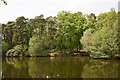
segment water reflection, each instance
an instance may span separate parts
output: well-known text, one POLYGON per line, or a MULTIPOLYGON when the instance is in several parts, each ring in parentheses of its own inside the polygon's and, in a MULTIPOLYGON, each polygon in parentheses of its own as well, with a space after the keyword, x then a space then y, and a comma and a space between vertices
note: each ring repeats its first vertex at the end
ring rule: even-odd
POLYGON ((56 58, 53 62, 53 58, 52 61, 49 57, 49 59, 43 58, 30 58, 28 65, 29 67, 29 72, 30 76, 32 76, 34 78, 41 78, 41 77, 43 78, 47 76, 54 78, 55 77, 60 77, 64 78, 71 77, 69 78, 73 77, 72 78, 76 77, 80 78, 81 77, 82 69, 83 71, 84 62, 81 61, 79 57, 78 59, 72 58, 56 58), (79 64, 78 62, 79 60, 79 64))
POLYGON ((90 62, 88 62, 88 63, 84 65, 84 72, 82 73, 82 77, 85 78, 118 78, 119 74, 118 76, 118 64, 119 66, 118 62, 120 61, 114 60, 90 60, 90 62))
POLYGON ((3 58, 2 67, 3 73, 3 77, 8 78, 25 78, 30 77, 28 73, 28 65, 27 61, 29 61, 27 59, 17 58, 5 58, 4 60, 3 58))
POLYGON ((43 57, 45 58, 3 58, 3 76, 7 78, 117 78, 118 76, 118 65, 120 65, 120 61, 112 60, 100 60, 90 59, 86 57, 60 57, 54 58, 56 57, 47 58, 43 57))

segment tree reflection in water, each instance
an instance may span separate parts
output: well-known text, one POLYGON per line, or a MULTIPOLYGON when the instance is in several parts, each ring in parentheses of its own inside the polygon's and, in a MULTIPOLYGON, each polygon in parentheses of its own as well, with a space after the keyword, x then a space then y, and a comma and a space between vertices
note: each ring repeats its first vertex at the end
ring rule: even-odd
POLYGON ((60 77, 65 78, 74 78, 78 77, 76 78, 81 78, 81 74, 84 66, 84 62, 82 62, 80 58, 56 58, 51 60, 51 58, 48 59, 44 58, 31 58, 29 61, 29 72, 30 76, 32 76, 34 78, 45 78, 46 76, 54 78, 54 77, 56 78, 60 77))
POLYGON ((2 66, 3 76, 6 78, 25 78, 30 77, 28 73, 28 67, 27 62, 28 60, 27 59, 19 58, 3 58, 2 62, 2 66))
POLYGON ((120 65, 120 61, 114 60, 102 60, 90 59, 87 57, 49 57, 51 58, 45 57, 41 57, 39 58, 3 58, 3 64, 2 62, 3 70, 3 74, 5 78, 117 78, 118 76, 118 65, 120 65))
POLYGON ((87 63, 84 67, 84 72, 82 73, 82 77, 85 78, 118 78, 118 62, 120 62, 120 61, 114 60, 99 60, 91 59, 89 63, 87 63))

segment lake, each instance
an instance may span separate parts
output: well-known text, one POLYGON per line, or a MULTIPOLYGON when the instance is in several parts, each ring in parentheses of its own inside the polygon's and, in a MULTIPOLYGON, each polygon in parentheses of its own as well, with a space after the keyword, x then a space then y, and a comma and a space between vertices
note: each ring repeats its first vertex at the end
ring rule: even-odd
POLYGON ((27 58, 29 57, 21 57, 19 58, 2 58, 2 65, 3 77, 6 78, 116 78, 120 77, 120 73, 118 73, 119 71, 118 67, 120 66, 120 61, 118 60, 107 60, 95 59, 91 59, 88 57, 36 57, 38 58, 33 57, 27 58))

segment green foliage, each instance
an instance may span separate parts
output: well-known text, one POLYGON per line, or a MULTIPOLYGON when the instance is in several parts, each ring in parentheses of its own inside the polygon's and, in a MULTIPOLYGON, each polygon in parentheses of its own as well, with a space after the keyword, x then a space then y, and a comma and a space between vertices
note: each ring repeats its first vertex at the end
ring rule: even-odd
POLYGON ((113 10, 112 10, 109 12, 98 14, 100 15, 96 18, 98 19, 96 23, 95 22, 95 26, 98 28, 96 29, 101 29, 103 27, 108 27, 112 28, 114 24, 114 23, 118 18, 118 14, 113 10))
POLYGON ((16 24, 14 22, 10 22, 10 21, 5 25, 4 23, 2 26, 2 33, 4 38, 3 39, 8 45, 11 49, 13 46, 12 38, 13 36, 13 26, 16 24))
POLYGON ((107 28, 102 28, 102 29, 94 33, 93 34, 91 40, 91 45, 94 47, 91 49, 92 55, 96 54, 94 55, 99 56, 100 53, 100 56, 104 55, 108 56, 112 58, 113 57, 115 57, 119 55, 120 57, 118 50, 119 52, 119 49, 117 43, 118 39, 117 32, 116 30, 109 28, 111 29, 107 28))
POLYGON ((64 11, 63 11, 59 13, 58 13, 57 17, 58 21, 58 29, 56 41, 57 46, 56 48, 60 50, 69 50, 71 51, 75 49, 77 50, 81 49, 81 45, 80 41, 79 41, 82 36, 84 30, 86 30, 90 25, 88 24, 86 19, 84 15, 81 15, 83 14, 79 12, 77 13, 72 13, 64 11))
POLYGON ((90 27, 88 30, 87 28, 86 32, 85 30, 83 36, 80 40, 80 41, 83 45, 82 49, 83 48, 86 52, 89 52, 89 47, 90 49, 89 45, 90 47, 90 42, 92 34, 90 27))
POLYGON ((98 20, 97 25, 102 24, 101 27, 94 32, 93 31, 92 35, 89 34, 91 33, 88 33, 90 36, 86 35, 86 32, 84 35, 81 41, 84 47, 84 50, 90 53, 90 57, 99 58, 113 58, 120 57, 119 49, 118 44, 120 43, 120 39, 118 37, 118 25, 117 14, 114 12, 108 12, 110 13, 106 13, 101 16, 104 16, 102 19, 101 18, 101 23, 98 23, 100 20, 98 20), (105 16, 103 15, 106 15, 107 14, 106 18, 105 16), (106 22, 106 23, 104 22, 105 20, 106 22))
POLYGON ((80 12, 74 13, 63 11, 59 12, 57 16, 55 17, 49 16, 51 17, 44 18, 44 16, 42 15, 34 17, 36 18, 31 19, 27 19, 23 16, 18 17, 16 20, 17 21, 10 21, 6 24, 2 24, 2 31, 4 47, 5 47, 3 51, 4 54, 13 56, 13 53, 16 57, 17 55, 18 54, 24 56, 44 56, 48 55, 48 51, 52 52, 55 51, 61 52, 64 53, 70 53, 75 51, 79 51, 83 48, 86 52, 90 53, 90 56, 93 57, 115 57, 119 56, 119 50, 120 41, 118 23, 118 13, 116 13, 114 9, 111 9, 111 11, 106 13, 101 13, 100 15, 96 16, 93 13, 89 14, 85 14, 85 15, 80 12), (21 45, 22 50, 20 52, 19 50, 20 48, 15 49, 17 48, 15 47, 19 45, 21 45), (8 51, 7 53, 7 51, 8 49, 12 49, 8 51), (14 51, 15 52, 17 53, 14 54, 14 51))
POLYGON ((8 50, 9 48, 8 44, 4 41, 2 41, 2 51, 4 56, 5 54, 8 50))
MULTIPOLYGON (((21 53, 21 52, 19 53, 19 50, 18 53, 16 49, 14 49, 16 45, 21 45, 23 50, 21 51, 24 52, 26 52, 28 48, 29 40, 32 35, 31 27, 28 25, 26 20, 22 15, 20 18, 19 16, 16 20, 16 22, 13 22, 9 21, 6 25, 4 24, 3 23, 2 27, 3 41, 8 44, 9 48, 10 49, 12 50, 8 51, 8 54, 10 53, 14 53, 12 54, 11 55, 15 54, 13 55, 16 56, 20 56, 16 54, 22 54, 21 53), (14 54, 15 50, 17 52, 14 54)), ((7 53, 4 51, 3 49, 3 53, 7 53)), ((8 56, 9 56, 9 55, 5 54, 8 56)))
POLYGON ((6 56, 22 56, 23 54, 22 49, 22 45, 18 45, 14 47, 14 48, 7 51, 6 56))
POLYGON ((29 48, 28 52, 29 50, 29 55, 32 56, 44 56, 48 55, 47 51, 44 49, 44 45, 43 45, 39 36, 38 35, 34 35, 30 40, 29 44, 29 48))

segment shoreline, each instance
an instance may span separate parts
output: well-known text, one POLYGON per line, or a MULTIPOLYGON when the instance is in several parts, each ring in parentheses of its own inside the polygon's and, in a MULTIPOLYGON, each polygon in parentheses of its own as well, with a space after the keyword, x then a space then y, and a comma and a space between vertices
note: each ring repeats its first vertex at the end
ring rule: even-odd
POLYGON ((2 56, 2 58, 48 58, 53 57, 57 58, 58 57, 89 57, 90 59, 103 60, 120 60, 120 58, 116 57, 117 58, 95 58, 88 56, 83 55, 85 56, 82 55, 61 55, 51 56, 47 55, 49 56, 2 56))

